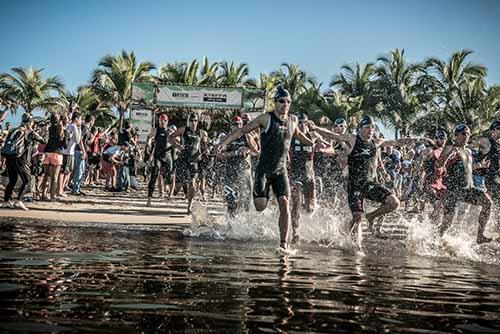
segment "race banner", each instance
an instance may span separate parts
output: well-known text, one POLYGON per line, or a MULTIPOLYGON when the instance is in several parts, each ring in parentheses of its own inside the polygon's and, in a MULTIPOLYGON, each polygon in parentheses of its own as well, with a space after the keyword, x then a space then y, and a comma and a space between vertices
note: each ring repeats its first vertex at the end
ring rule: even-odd
POLYGON ((203 87, 174 85, 160 86, 157 93, 157 104, 164 106, 175 106, 195 108, 201 108, 208 109, 212 108, 217 109, 230 109, 241 108, 242 104, 242 89, 238 88, 221 88, 203 87))
POLYGON ((150 131, 153 126, 153 112, 150 110, 140 110, 132 109, 131 114, 130 120, 134 128, 138 128, 139 132, 139 144, 145 144, 147 140, 147 137, 150 131))
POLYGON ((243 88, 189 86, 168 84, 170 85, 159 85, 156 87, 150 83, 134 83, 132 95, 134 101, 147 105, 151 105, 154 103, 159 106, 195 108, 206 109, 237 109, 242 107, 242 102, 243 88))

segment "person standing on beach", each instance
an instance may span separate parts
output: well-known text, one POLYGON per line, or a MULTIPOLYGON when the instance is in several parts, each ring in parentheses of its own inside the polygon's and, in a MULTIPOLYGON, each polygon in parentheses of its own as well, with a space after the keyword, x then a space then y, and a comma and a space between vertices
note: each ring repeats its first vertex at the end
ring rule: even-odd
POLYGON ((81 184, 84 178, 85 173, 87 166, 87 148, 91 134, 91 129, 95 121, 95 117, 89 114, 85 118, 85 122, 81 126, 81 145, 76 145, 75 148, 74 158, 75 156, 72 190, 71 194, 77 196, 85 194, 81 192, 81 184))
POLYGON ((219 144, 217 151, 222 153, 229 144, 243 135, 249 133, 258 128, 262 128, 260 140, 261 152, 255 175, 253 194, 256 211, 262 211, 267 207, 271 186, 278 201, 280 213, 279 219, 280 241, 280 248, 284 251, 289 250, 288 242, 291 217, 290 212, 290 189, 287 168, 287 159, 292 138, 296 136, 303 144, 311 146, 315 143, 304 135, 297 126, 297 117, 289 114, 291 99, 290 93, 285 89, 278 87, 274 96, 275 110, 261 115, 243 127, 233 132, 219 144))
POLYGON ((169 138, 169 143, 175 146, 180 151, 176 166, 176 187, 178 188, 183 187, 188 203, 187 213, 191 215, 191 209, 192 201, 195 195, 196 182, 198 178, 199 168, 198 163, 201 156, 201 146, 205 144, 208 139, 208 136, 206 132, 198 127, 199 119, 199 115, 193 111, 188 117, 186 126, 178 128, 169 138), (175 140, 179 136, 181 140, 179 145, 175 140))
POLYGON ((358 228, 365 212, 364 203, 364 198, 383 204, 374 211, 365 214, 370 231, 377 236, 381 236, 379 230, 374 228, 375 219, 393 211, 397 209, 399 205, 399 199, 392 191, 378 182, 377 176, 377 172, 379 160, 379 149, 383 146, 406 145, 412 145, 421 139, 406 138, 397 140, 385 140, 382 138, 375 137, 375 123, 372 117, 368 116, 363 116, 358 126, 358 134, 356 135, 346 133, 342 134, 336 133, 326 129, 312 125, 312 130, 327 138, 340 142, 344 142, 348 144, 349 149, 348 153, 348 203, 352 213, 352 220, 350 224, 350 232, 354 239, 357 235, 358 228))
POLYGON ((173 164, 171 150, 173 147, 168 141, 169 132, 168 131, 168 115, 163 113, 159 115, 158 122, 158 127, 152 130, 152 131, 148 137, 148 143, 152 148, 152 152, 150 157, 151 169, 150 179, 148 185, 148 190, 147 207, 151 206, 151 202, 157 179, 160 174, 160 170, 164 168, 164 175, 165 183, 172 185, 172 176, 173 164))
POLYGON ((455 127, 454 131, 455 139, 453 145, 445 147, 437 164, 438 168, 442 168, 447 172, 443 182, 448 189, 444 198, 444 214, 443 221, 439 227, 439 233, 441 237, 452 224, 456 206, 460 201, 481 207, 478 222, 477 244, 490 242, 492 239, 485 236, 484 231, 489 219, 492 203, 491 197, 484 191, 473 186, 473 180, 472 176, 473 166, 473 160, 472 151, 467 146, 471 133, 469 127, 464 124, 460 124, 455 127))
POLYGON ((6 167, 8 172, 9 182, 5 190, 4 197, 4 201, 0 206, 6 208, 19 208, 25 210, 29 210, 22 201, 25 191, 31 180, 31 161, 33 146, 35 142, 44 143, 46 141, 33 130, 34 122, 32 115, 28 113, 22 115, 21 125, 17 128, 13 129, 6 138, 6 142, 2 150, 2 154, 6 160, 6 167), (13 202, 12 195, 18 179, 20 177, 22 182, 18 192, 18 200, 13 202))
POLYGON ((62 177, 60 177, 59 192, 59 197, 64 197, 68 196, 64 193, 64 189, 68 184, 69 180, 74 168, 74 158, 76 145, 80 147, 82 157, 85 158, 86 153, 83 144, 81 134, 81 122, 82 124, 81 115, 77 112, 73 112, 71 116, 71 122, 66 128, 68 139, 69 140, 66 148, 63 149, 63 161, 61 169, 61 173, 62 177))

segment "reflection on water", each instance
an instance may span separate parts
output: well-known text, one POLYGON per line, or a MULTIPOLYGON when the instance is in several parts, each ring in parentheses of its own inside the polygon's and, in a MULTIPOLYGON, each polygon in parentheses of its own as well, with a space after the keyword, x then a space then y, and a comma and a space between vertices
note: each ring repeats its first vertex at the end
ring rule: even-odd
POLYGON ((2 223, 0 238, 0 332, 10 333, 23 332, 103 332, 134 333, 138 332, 293 333, 307 332, 320 333, 386 332, 415 333, 453 332, 457 333, 500 332, 500 267, 496 265, 438 257, 422 257, 405 252, 353 254, 315 244, 303 244, 295 256, 276 255, 274 241, 215 241, 195 239, 174 240, 171 233, 159 230, 136 230, 128 228, 58 227, 25 223, 2 223))

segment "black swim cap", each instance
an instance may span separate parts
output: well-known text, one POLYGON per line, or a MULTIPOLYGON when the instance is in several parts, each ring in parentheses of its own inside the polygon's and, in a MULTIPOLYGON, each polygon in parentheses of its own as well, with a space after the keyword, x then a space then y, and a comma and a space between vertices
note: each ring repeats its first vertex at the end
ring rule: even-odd
POLYGON ((447 135, 446 131, 445 131, 442 129, 438 129, 435 133, 435 139, 447 139, 447 135))
POLYGON ((454 133, 456 134, 466 132, 471 133, 470 129, 467 125, 463 124, 458 124, 454 129, 454 133))
POLYGON ((496 130, 500 130, 500 120, 495 120, 495 122, 494 120, 490 126, 489 130, 491 131, 496 130))
POLYGON ((339 117, 335 119, 334 124, 336 125, 347 124, 345 118, 343 117, 339 117))
POLYGON ((307 115, 303 113, 299 113, 297 116, 299 121, 306 121, 308 120, 308 116, 307 115))
POLYGON ((361 119, 358 127, 361 128, 368 125, 374 125, 375 123, 372 117, 367 115, 364 115, 361 119))
POLYGON ((29 113, 24 113, 22 116, 22 120, 20 121, 24 124, 31 122, 33 120, 33 116, 29 113))
POLYGON ((274 94, 274 99, 277 100, 280 98, 285 97, 289 97, 290 95, 291 94, 287 90, 280 86, 279 85, 276 89, 275 96, 274 94))

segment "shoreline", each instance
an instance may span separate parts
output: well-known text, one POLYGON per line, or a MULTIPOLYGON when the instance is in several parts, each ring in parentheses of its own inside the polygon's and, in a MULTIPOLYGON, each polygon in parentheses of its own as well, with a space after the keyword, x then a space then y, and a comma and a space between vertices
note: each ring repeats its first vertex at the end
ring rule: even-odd
MULTIPOLYGON (((42 201, 35 201, 31 203, 25 203, 29 210, 25 211, 20 209, 0 208, 0 222, 23 222, 27 221, 35 223, 40 222, 50 224, 67 225, 71 224, 80 225, 84 224, 89 226, 97 224, 152 227, 167 227, 178 229, 188 227, 191 223, 191 216, 187 215, 187 202, 180 196, 168 200, 160 197, 153 197, 151 207, 146 206, 147 195, 145 191, 141 190, 125 193, 110 193, 101 188, 84 188, 85 196, 74 196, 70 195, 62 200, 54 202, 42 201)), ((209 212, 216 215, 220 213, 223 206, 221 200, 215 199, 202 204, 208 207, 209 212)))

